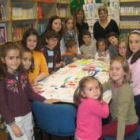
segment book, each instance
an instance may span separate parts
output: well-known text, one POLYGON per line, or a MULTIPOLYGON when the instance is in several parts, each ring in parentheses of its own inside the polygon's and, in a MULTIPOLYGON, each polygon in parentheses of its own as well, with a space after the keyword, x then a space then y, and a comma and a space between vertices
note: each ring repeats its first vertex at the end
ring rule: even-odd
POLYGON ((0 6, 0 20, 2 20, 6 19, 5 9, 3 5, 1 3, 0 6))
POLYGON ((6 24, 4 23, 0 23, 0 44, 7 42, 7 37, 6 24))

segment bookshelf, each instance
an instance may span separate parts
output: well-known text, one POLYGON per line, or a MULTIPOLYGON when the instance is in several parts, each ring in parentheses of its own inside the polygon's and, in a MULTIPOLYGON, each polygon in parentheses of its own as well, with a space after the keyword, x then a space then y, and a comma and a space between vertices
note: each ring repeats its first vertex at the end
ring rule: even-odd
POLYGON ((122 33, 126 33, 126 34, 135 29, 140 29, 140 20, 139 22, 140 16, 140 0, 120 0, 120 28, 122 33))
POLYGON ((4 40, 2 39, 0 40, 0 44, 1 44, 7 41, 20 41, 22 38, 23 33, 29 28, 31 27, 36 28, 39 32, 40 35, 45 29, 47 25, 48 21, 51 16, 56 15, 60 16, 62 18, 68 17, 70 14, 70 0, 0 0, 0 39, 2 35, 3 37, 3 29, 4 31, 4 40))

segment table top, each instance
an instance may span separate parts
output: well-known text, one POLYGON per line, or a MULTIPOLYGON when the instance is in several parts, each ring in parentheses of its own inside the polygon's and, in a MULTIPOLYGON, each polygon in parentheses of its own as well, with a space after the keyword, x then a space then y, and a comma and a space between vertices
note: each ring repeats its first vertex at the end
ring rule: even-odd
MULTIPOLYGON (((102 83, 106 82, 109 78, 108 69, 109 71, 109 63, 108 63, 101 61, 90 59, 85 59, 87 60, 81 59, 83 60, 79 60, 60 69, 55 73, 51 75, 43 80, 39 82, 38 88, 41 89, 40 95, 48 99, 58 99, 62 101, 63 102, 68 102, 73 103, 73 96, 74 92, 77 87, 79 82, 84 76, 88 76, 90 75, 94 76, 102 83)), ((111 98, 111 92, 107 91, 107 92, 103 94, 103 100, 106 100, 104 101, 109 102, 111 98)))

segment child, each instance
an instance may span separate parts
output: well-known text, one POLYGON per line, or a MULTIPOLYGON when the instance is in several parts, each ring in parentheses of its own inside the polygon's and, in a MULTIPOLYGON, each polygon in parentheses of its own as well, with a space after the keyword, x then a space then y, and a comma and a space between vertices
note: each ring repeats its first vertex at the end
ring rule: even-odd
POLYGON ((110 44, 109 47, 109 54, 111 59, 114 57, 118 56, 118 47, 117 49, 118 45, 118 41, 119 43, 118 35, 114 32, 110 32, 112 33, 107 34, 107 39, 110 44))
POLYGON ((95 59, 101 60, 104 61, 109 61, 110 59, 109 52, 107 48, 108 48, 107 43, 105 39, 101 38, 102 39, 98 39, 96 44, 97 48, 97 51, 95 55, 95 59))
POLYGON ((61 56, 60 52, 57 48, 56 49, 59 38, 59 34, 54 31, 51 31, 47 33, 46 36, 46 45, 43 46, 42 51, 46 59, 47 65, 48 63, 49 72, 50 74, 54 72, 59 69, 59 68, 64 66, 64 62, 61 60, 61 56))
POLYGON ((132 86, 134 94, 134 98, 136 106, 135 105, 137 114, 139 117, 140 119, 140 80, 139 76, 140 72, 140 32, 139 30, 135 30, 133 31, 129 34, 129 45, 131 52, 132 50, 132 55, 130 56, 129 61, 132 77, 132 86))
POLYGON ((29 50, 24 50, 26 49, 22 50, 22 57, 21 58, 22 64, 24 68, 27 72, 28 73, 33 72, 34 68, 34 61, 32 52, 29 50))
POLYGON ((89 28, 88 24, 85 22, 85 17, 84 10, 81 8, 80 8, 75 11, 75 15, 73 16, 75 16, 77 31, 78 29, 78 40, 79 44, 78 42, 79 46, 83 45, 83 41, 82 36, 84 30, 88 30, 89 28))
POLYGON ((91 33, 87 30, 86 29, 83 33, 82 37, 83 39, 84 44, 80 47, 80 52, 81 50, 82 57, 87 59, 90 58, 94 58, 95 57, 96 49, 94 42, 91 37, 91 33))
POLYGON ((38 81, 42 80, 44 78, 49 75, 48 70, 48 68, 44 55, 43 55, 39 46, 39 37, 38 32, 34 29, 29 29, 24 33, 23 37, 22 42, 21 42, 24 49, 28 49, 32 51, 34 60, 35 67, 33 72, 31 73, 30 71, 29 75, 29 79, 30 81, 33 85, 37 85, 38 81))
POLYGON ((73 39, 76 41, 78 41, 77 31, 75 23, 73 17, 70 17, 66 19, 65 22, 64 29, 64 33, 63 37, 65 45, 66 45, 66 44, 68 40, 73 39))
POLYGON ((77 121, 77 126, 75 135, 76 139, 77 140, 101 140, 100 138, 102 134, 102 118, 106 118, 109 114, 109 109, 108 104, 101 100, 102 96, 102 87, 98 80, 95 78, 91 76, 87 76, 80 80, 79 85, 74 94, 74 102, 77 106, 78 104, 77 121))
POLYGON ((127 47, 128 49, 128 44, 126 40, 122 39, 121 39, 118 44, 118 52, 120 56, 127 58, 127 49, 128 51, 127 47))
POLYGON ((72 39, 68 41, 66 45, 67 49, 64 59, 64 60, 66 64, 66 65, 71 63, 81 58, 78 54, 77 56, 77 42, 74 40, 72 39))
MULTIPOLYGON (((40 37, 41 39, 41 45, 42 47, 45 43, 46 45, 46 33, 52 31, 52 30, 58 33, 60 37, 60 41, 62 37, 62 22, 60 17, 56 15, 52 16, 49 20, 49 21, 45 30, 40 37)), ((58 47, 60 45, 59 43, 58 47)))
POLYGON ((10 133, 12 140, 32 140, 33 138, 33 124, 32 119, 31 106, 30 101, 35 101, 35 100, 47 103, 49 103, 49 101, 34 92, 28 80, 28 76, 27 76, 25 71, 21 69, 20 63, 21 65, 21 50, 18 45, 15 44, 17 43, 7 42, 2 47, 2 52, 0 58, 0 90, 1 88, 0 97, 0 111, 6 124, 8 132, 10 133))
POLYGON ((63 36, 64 46, 65 51, 64 49, 65 53, 66 51, 66 45, 68 40, 72 39, 76 41, 77 42, 78 52, 79 54, 80 52, 78 44, 78 38, 76 26, 74 21, 73 17, 70 17, 65 20, 64 32, 63 36))
POLYGON ((108 89, 112 90, 112 100, 110 106, 110 108, 112 120, 110 123, 103 126, 103 137, 105 136, 116 137, 116 140, 124 140, 124 136, 126 136, 132 133, 136 130, 138 126, 137 121, 138 123, 138 118, 136 114, 134 103, 134 97, 132 89, 130 85, 130 73, 129 66, 127 60, 123 57, 116 57, 111 60, 110 65, 109 76, 110 74, 110 81, 109 81, 103 85, 104 91, 108 90, 108 89))

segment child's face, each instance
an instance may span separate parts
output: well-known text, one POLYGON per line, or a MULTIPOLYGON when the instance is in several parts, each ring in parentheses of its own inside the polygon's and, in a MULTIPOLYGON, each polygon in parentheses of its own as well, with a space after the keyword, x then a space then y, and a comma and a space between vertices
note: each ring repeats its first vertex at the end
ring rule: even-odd
POLYGON ((106 45, 105 47, 105 43, 101 41, 101 42, 98 43, 98 47, 99 51, 105 51, 106 45))
POLYGON ((59 32, 60 31, 62 27, 62 23, 60 19, 55 19, 52 23, 52 29, 57 32, 59 32))
POLYGON ((87 98, 98 99, 99 99, 99 98, 101 94, 101 92, 99 84, 96 80, 92 80, 88 82, 87 82, 85 87, 81 94, 83 95, 83 97, 87 98))
POLYGON ((78 21, 82 21, 84 17, 83 11, 79 11, 76 16, 77 20, 78 21))
POLYGON ((89 45, 91 44, 91 37, 88 35, 84 35, 83 38, 84 44, 88 46, 89 45))
POLYGON ((109 73, 111 79, 115 82, 119 84, 121 84, 123 81, 124 77, 126 74, 123 69, 121 62, 117 61, 115 61, 111 64, 110 68, 109 73))
POLYGON ((118 44, 118 38, 114 37, 116 36, 112 36, 108 38, 109 43, 112 45, 117 46, 118 44))
POLYGON ((130 49, 134 54, 140 50, 140 35, 135 34, 131 34, 129 37, 129 45, 130 49))
POLYGON ((58 40, 57 38, 48 38, 50 39, 46 39, 46 41, 49 47, 52 49, 57 46, 58 40))
POLYGON ((22 61, 23 67, 27 70, 29 70, 32 64, 32 58, 33 60, 32 56, 33 57, 31 53, 29 52, 23 52, 22 57, 22 61))
POLYGON ((74 54, 77 54, 77 45, 73 45, 75 46, 71 46, 73 47, 68 50, 74 54))
POLYGON ((73 23, 73 19, 69 19, 66 24, 66 29, 68 30, 72 30, 74 25, 73 23))
POLYGON ((2 58, 3 63, 5 63, 7 67, 7 70, 8 72, 13 74, 18 68, 20 64, 21 60, 20 55, 20 51, 18 50, 9 50, 7 53, 6 57, 3 59, 2 58))
POLYGON ((121 42, 118 47, 119 54, 124 57, 126 56, 127 48, 127 46, 125 42, 121 42))
POLYGON ((27 48, 31 50, 32 52, 34 50, 37 45, 37 37, 34 35, 30 35, 29 37, 28 35, 27 42, 27 48))

